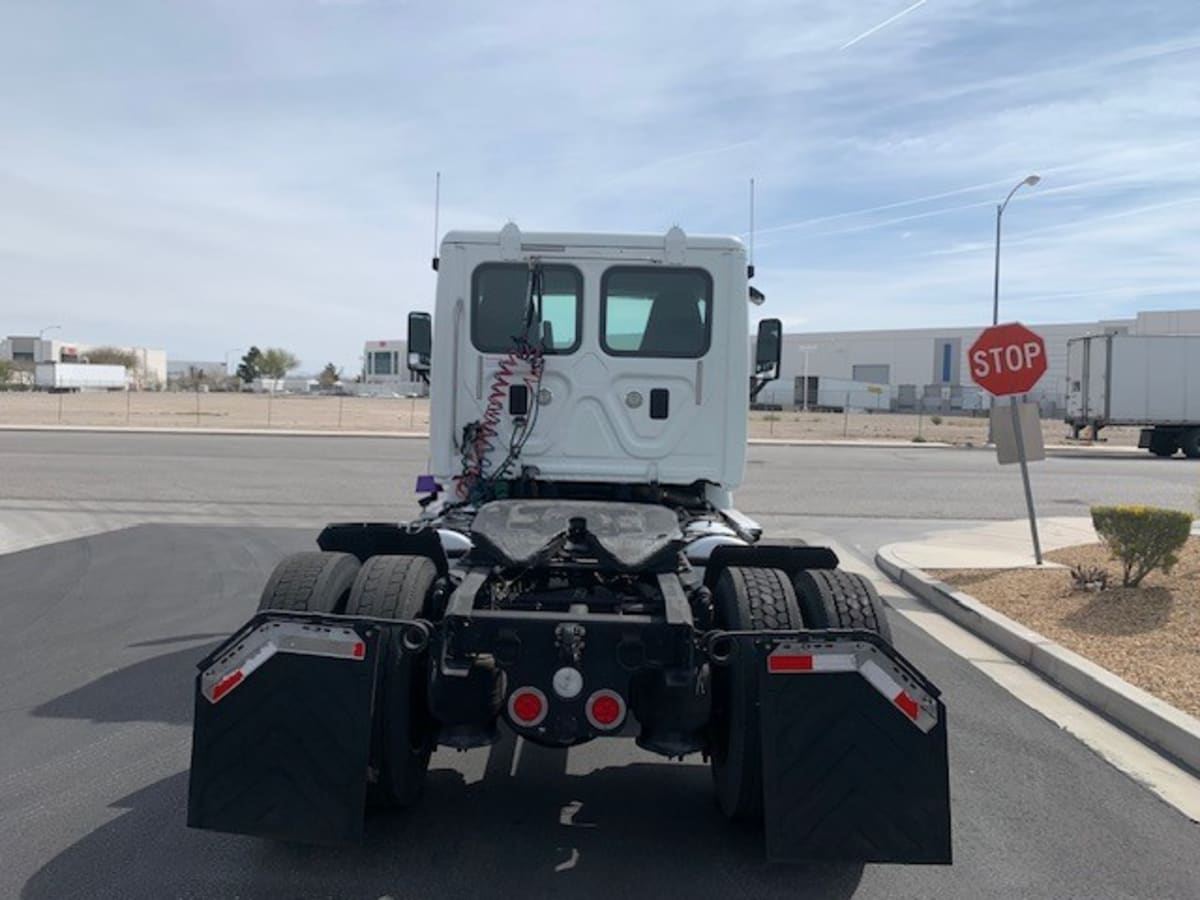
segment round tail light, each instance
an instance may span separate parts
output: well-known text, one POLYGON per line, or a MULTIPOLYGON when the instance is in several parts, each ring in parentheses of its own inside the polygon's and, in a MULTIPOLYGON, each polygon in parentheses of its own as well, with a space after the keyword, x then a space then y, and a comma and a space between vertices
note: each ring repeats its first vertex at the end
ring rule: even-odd
POLYGON ((621 695, 614 691, 606 689, 602 689, 591 694, 587 701, 585 708, 587 719, 594 728, 604 731, 611 731, 617 729, 623 724, 626 714, 626 705, 621 695))
POLYGON ((509 697, 507 707, 510 719, 518 725, 525 727, 534 727, 538 725, 545 719, 548 712, 548 702, 544 692, 534 687, 521 687, 513 691, 509 697))

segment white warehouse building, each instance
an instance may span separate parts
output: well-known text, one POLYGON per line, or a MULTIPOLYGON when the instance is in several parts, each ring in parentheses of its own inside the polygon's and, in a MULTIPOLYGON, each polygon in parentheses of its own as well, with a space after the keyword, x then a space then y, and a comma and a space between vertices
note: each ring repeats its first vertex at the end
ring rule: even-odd
POLYGON ((428 391, 427 385, 420 381, 407 367, 407 345, 404 339, 370 340, 364 344, 362 379, 359 392, 366 394, 393 394, 405 396, 418 395, 424 396, 428 391))
MULTIPOLYGON (((804 405, 804 374, 808 374, 808 407, 842 407, 848 398, 850 407, 911 411, 918 408, 942 412, 969 412, 987 408, 989 396, 972 384, 966 354, 985 326, 891 330, 784 334, 780 378, 765 387, 757 402, 792 408, 804 405)), ((1103 333, 1156 334, 1200 334, 1200 310, 1139 312, 1135 318, 1050 325, 1026 324, 1046 342, 1048 369, 1028 397, 1039 402, 1046 417, 1056 417, 1064 411, 1067 382, 1067 340, 1076 337, 1103 333)))
MULTIPOLYGON (((52 339, 39 336, 10 335, 0 342, 0 359, 31 365, 47 362, 76 363, 88 361, 88 352, 103 347, 113 346, 52 339)), ((115 346, 114 349, 132 354, 136 361, 136 368, 130 371, 131 386, 140 389, 157 389, 166 384, 168 376, 167 355, 165 351, 137 346, 115 346)))

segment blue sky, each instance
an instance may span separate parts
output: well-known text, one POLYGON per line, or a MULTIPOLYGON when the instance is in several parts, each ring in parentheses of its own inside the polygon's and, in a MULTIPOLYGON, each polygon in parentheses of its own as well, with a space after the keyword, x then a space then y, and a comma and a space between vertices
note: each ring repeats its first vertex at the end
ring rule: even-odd
POLYGON ((990 319, 994 205, 1023 176, 1036 171, 1044 181, 1018 193, 1005 215, 1001 317, 1030 323, 1085 320, 1200 305, 1200 5, 1193 0, 1068 3, 1021 0, 817 0, 802 2, 431 3, 401 0, 107 0, 103 3, 5 0, 0 1, 0 331, 25 334, 56 323, 69 339, 164 346, 173 357, 219 360, 232 346, 286 345, 312 370, 330 359, 354 371, 365 339, 403 335, 407 310, 430 307, 433 172, 443 171, 442 227, 498 227, 511 218, 525 229, 745 232, 748 179, 758 180, 757 284, 792 331, 970 324, 990 319))

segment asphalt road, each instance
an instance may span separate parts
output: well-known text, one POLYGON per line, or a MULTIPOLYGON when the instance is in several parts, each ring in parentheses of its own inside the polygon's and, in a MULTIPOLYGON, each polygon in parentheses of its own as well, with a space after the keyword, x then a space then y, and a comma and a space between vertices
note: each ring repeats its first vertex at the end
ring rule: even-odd
MULTIPOLYGON (((364 847, 337 850, 299 848, 187 830, 184 821, 194 663, 245 618, 277 558, 312 545, 312 528, 277 527, 344 517, 394 518, 410 508, 412 476, 421 468, 424 443, 388 440, 0 434, 0 516, 89 516, 118 506, 133 520, 197 522, 214 515, 250 525, 145 524, 0 557, 0 860, 0 896, 33 898, 477 897, 511 895, 884 898, 1194 898, 1200 895, 1200 831, 1172 809, 900 616, 892 616, 898 647, 945 690, 950 722, 956 861, 950 868, 766 865, 757 835, 727 826, 714 809, 707 770, 699 765, 665 763, 637 751, 628 739, 611 739, 563 752, 503 743, 490 751, 437 755, 425 804, 412 814, 372 817, 364 847)), ((1017 508, 995 516, 1020 515, 1020 495, 981 452, 757 447, 739 503, 749 512, 797 532, 826 534, 860 564, 884 541, 985 516, 979 507, 1012 491, 1017 508)), ((1198 469, 1191 463, 1107 457, 1047 461, 1037 478, 1068 515, 1089 502, 1127 500, 1187 506, 1194 498, 1198 469)))
MULTIPOLYGON (((217 516, 220 521, 290 525, 327 521, 331 518, 397 518, 416 513, 414 485, 427 463, 426 441, 397 439, 34 432, 0 432, 0 512, 126 512, 171 517, 217 516)), ((752 445, 745 484, 735 493, 739 508, 758 516, 922 521, 1008 519, 1025 515, 1018 468, 998 466, 991 451, 924 448, 800 447, 752 445)), ((1194 510, 1200 481, 1200 464, 1181 458, 1164 460, 1142 455, 1071 452, 1030 466, 1035 499, 1041 515, 1085 515, 1091 503, 1142 503, 1194 510)))

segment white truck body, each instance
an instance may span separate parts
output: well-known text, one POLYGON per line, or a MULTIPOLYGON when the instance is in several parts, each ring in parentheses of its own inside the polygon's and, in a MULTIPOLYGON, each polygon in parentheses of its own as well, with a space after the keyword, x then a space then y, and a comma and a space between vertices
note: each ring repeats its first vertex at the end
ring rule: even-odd
POLYGON ((35 385, 43 389, 61 391, 107 390, 118 390, 126 388, 128 379, 125 367, 118 365, 49 362, 37 364, 35 372, 35 385))
POLYGON ((1067 420, 1077 436, 1086 427, 1094 438, 1102 428, 1110 425, 1141 426, 1139 445, 1159 457, 1170 457, 1180 450, 1189 458, 1200 458, 1200 335, 1098 335, 1068 340, 1067 420))
POLYGON ((1119 334, 1082 337, 1068 340, 1068 374, 1067 415, 1070 423, 1083 425, 1200 425, 1200 336, 1152 336, 1119 334))
MULTIPOLYGON (((809 375, 810 388, 808 404, 809 408, 842 410, 848 407, 853 410, 888 410, 890 406, 890 386, 848 379, 809 375)), ((799 408, 803 406, 803 376, 796 378, 794 405, 799 408)))
MULTIPOLYGON (((738 240, 726 237, 690 237, 675 227, 665 235, 586 235, 570 233, 522 233, 511 223, 499 232, 450 232, 441 244, 434 328, 434 358, 454 360, 454 383, 435 380, 431 389, 432 411, 431 458, 433 475, 446 482, 463 473, 463 430, 484 419, 492 390, 499 384, 529 384, 538 418, 520 455, 520 467, 535 469, 539 478, 564 481, 684 485, 706 480, 727 491, 741 483, 745 464, 749 370, 746 251, 738 240), (522 288, 531 264, 541 264, 548 275, 545 307, 554 327, 554 352, 547 353, 540 389, 528 381, 529 366, 517 363, 510 378, 496 379, 501 366, 513 366, 506 349, 512 342, 510 299, 501 298, 499 319, 494 304, 504 290, 511 299, 522 288), (699 321, 704 339, 693 343, 680 337, 699 321), (679 291, 707 292, 707 298, 681 301, 679 291), (499 278, 508 279, 508 289, 487 286, 499 278), (571 313, 572 283, 578 296, 571 313), (570 257, 569 265, 556 264, 556 258, 570 257)), ((515 424, 506 403, 494 442, 497 461, 506 455, 515 424)))

